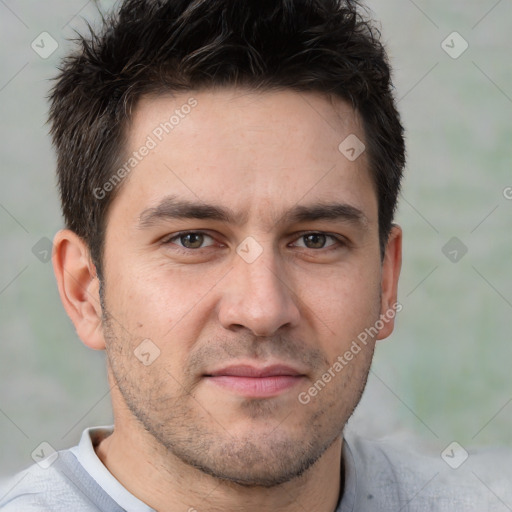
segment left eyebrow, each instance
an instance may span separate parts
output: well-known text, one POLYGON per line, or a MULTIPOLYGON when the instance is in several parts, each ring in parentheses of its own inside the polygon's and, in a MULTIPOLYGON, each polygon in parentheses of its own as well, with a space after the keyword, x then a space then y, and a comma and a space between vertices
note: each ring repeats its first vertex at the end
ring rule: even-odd
POLYGON ((367 216, 358 208, 346 203, 336 203, 324 203, 308 205, 298 205, 287 212, 278 220, 280 224, 320 221, 323 220, 342 221, 365 229, 369 223, 367 216))

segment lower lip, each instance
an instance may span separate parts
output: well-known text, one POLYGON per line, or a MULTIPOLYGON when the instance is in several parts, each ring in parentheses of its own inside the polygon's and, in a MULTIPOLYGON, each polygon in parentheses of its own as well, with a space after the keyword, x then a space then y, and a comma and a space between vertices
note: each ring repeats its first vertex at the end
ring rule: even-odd
POLYGON ((295 386, 302 380, 303 376, 295 376, 284 375, 280 376, 256 377, 220 376, 207 377, 209 380, 219 386, 239 394, 247 397, 260 398, 275 396, 288 390, 295 386))

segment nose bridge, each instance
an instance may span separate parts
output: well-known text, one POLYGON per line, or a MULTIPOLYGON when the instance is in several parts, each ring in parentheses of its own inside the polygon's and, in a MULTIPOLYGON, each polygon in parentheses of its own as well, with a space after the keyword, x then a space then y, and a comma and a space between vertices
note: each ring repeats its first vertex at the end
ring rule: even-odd
POLYGON ((273 295, 280 296, 285 292, 281 289, 286 286, 283 281, 284 274, 279 278, 279 264, 272 248, 266 247, 258 258, 251 262, 243 261, 237 262, 240 269, 241 278, 247 281, 247 286, 253 291, 252 296, 257 297, 268 299, 276 298, 273 295))
POLYGON ((286 281, 286 276, 276 253, 270 243, 265 245, 260 244, 256 245, 254 240, 249 240, 245 246, 243 241, 237 250, 229 291, 223 299, 220 315, 221 322, 227 328, 237 325, 241 325, 249 329, 256 335, 267 336, 272 334, 285 325, 296 325, 299 318, 299 312, 290 286, 286 281))

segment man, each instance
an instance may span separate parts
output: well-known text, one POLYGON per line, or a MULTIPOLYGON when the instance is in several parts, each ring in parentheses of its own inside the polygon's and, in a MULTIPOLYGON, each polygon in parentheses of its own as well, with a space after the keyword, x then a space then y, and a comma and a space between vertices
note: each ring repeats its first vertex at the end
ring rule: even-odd
POLYGON ((493 475, 492 488, 477 487, 469 474, 455 473, 440 460, 411 455, 404 450, 342 433, 364 389, 376 341, 390 336, 399 303, 397 298, 402 232, 393 220, 405 158, 403 131, 395 106, 386 54, 370 22, 363 20, 354 1, 324 0, 231 1, 227 0, 169 1, 126 0, 100 31, 82 39, 77 52, 66 59, 51 96, 51 119, 66 228, 55 236, 53 262, 62 301, 82 341, 90 348, 106 351, 115 425, 85 430, 79 445, 31 468, 4 487, 1 510, 144 511, 233 511, 506 510, 511 508, 510 473, 493 475))

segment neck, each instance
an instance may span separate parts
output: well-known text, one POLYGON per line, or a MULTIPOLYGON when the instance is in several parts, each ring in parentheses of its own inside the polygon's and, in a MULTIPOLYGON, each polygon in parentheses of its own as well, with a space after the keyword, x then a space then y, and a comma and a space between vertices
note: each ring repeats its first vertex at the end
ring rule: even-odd
POLYGON ((266 510, 277 512, 296 512, 313 509, 317 512, 335 512, 340 492, 342 453, 342 438, 337 439, 326 451, 319 460, 302 475, 286 483, 271 488, 257 487, 248 487, 218 479, 186 464, 156 442, 149 433, 126 427, 128 422, 122 422, 117 424, 113 434, 101 442, 96 448, 96 452, 101 461, 119 482, 131 493, 154 509, 163 512, 175 510, 221 512, 232 511, 259 512, 266 510))

